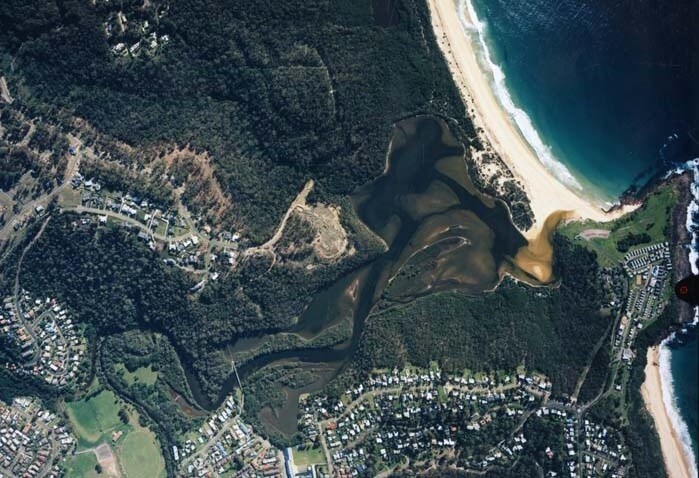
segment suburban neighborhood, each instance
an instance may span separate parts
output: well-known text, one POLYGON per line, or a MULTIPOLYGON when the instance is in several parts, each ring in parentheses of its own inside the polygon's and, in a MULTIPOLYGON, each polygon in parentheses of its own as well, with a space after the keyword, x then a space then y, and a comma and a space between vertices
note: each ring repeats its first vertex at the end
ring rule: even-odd
POLYGON ((50 298, 41 299, 35 298, 26 290, 21 290, 18 295, 4 298, 2 311, 0 311, 0 330, 12 339, 20 349, 25 370, 32 374, 40 377, 50 384, 62 387, 73 385, 80 379, 80 367, 86 354, 86 343, 80 326, 72 320, 68 310, 54 299, 50 298))
POLYGON ((208 280, 215 281, 225 268, 229 269, 236 266, 240 257, 242 238, 240 232, 222 231, 217 234, 198 217, 192 217, 185 207, 173 208, 153 203, 135 194, 112 191, 105 188, 94 178, 86 179, 78 172, 71 181, 73 197, 78 196, 76 201, 65 201, 61 204, 65 210, 72 210, 85 215, 81 220, 85 223, 93 222, 99 226, 109 226, 122 227, 135 235, 152 250, 161 253, 165 263, 195 275, 200 279, 193 291, 201 289, 208 280))
POLYGON ((233 396, 228 397, 217 411, 199 428, 191 433, 182 445, 172 447, 173 457, 178 466, 178 476, 187 477, 211 477, 215 476, 245 478, 280 478, 284 476, 284 462, 281 451, 274 447, 266 440, 254 432, 250 426, 244 424, 239 415, 242 405, 242 395, 237 399, 233 396))
POLYGON ((74 446, 75 440, 66 426, 60 424, 60 419, 53 413, 43 408, 38 400, 27 398, 16 398, 9 406, 0 401, 0 477, 5 478, 17 477, 28 478, 42 477, 55 478, 63 476, 60 463, 74 446))
POLYGON ((573 403, 563 403, 550 400, 551 383, 543 376, 521 370, 510 375, 448 375, 438 370, 422 371, 413 369, 376 374, 366 382, 346 391, 339 401, 330 401, 320 397, 308 398, 300 424, 308 443, 323 450, 317 455, 323 459, 311 467, 310 473, 304 470, 291 476, 373 476, 383 471, 408 467, 412 469, 426 469, 437 463, 447 463, 465 471, 480 472, 513 465, 523 453, 540 453, 548 457, 548 462, 539 463, 550 476, 590 477, 595 476, 623 477, 625 460, 623 446, 614 430, 580 418, 582 410, 573 403), (534 421, 558 424, 562 434, 533 450, 532 445, 541 439, 527 425, 534 421), (556 465, 562 466, 567 474, 561 475, 556 465))

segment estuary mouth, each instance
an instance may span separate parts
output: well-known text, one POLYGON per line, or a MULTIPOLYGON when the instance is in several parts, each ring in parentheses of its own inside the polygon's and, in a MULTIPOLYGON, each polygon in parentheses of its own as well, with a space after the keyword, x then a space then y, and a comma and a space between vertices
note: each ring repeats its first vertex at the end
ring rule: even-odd
POLYGON ((553 254, 552 237, 558 225, 563 221, 570 218, 573 214, 569 211, 557 211, 549 215, 541 229, 535 237, 529 240, 529 243, 518 250, 514 260, 515 265, 524 273, 542 283, 549 283, 554 279, 553 270, 553 254))

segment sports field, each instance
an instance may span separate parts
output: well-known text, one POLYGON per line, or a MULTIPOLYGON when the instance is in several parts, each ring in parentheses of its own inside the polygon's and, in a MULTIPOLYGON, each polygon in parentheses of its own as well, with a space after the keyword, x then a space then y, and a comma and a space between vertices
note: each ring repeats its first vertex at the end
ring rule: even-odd
POLYGON ((299 450, 299 447, 293 447, 293 454, 294 464, 298 467, 303 468, 313 464, 325 464, 325 459, 322 448, 309 448, 305 450, 299 450))
POLYGON ((119 448, 118 453, 123 468, 127 478, 156 478, 165 476, 164 462, 160 452, 160 448, 153 433, 146 429, 141 428, 128 434, 119 448))

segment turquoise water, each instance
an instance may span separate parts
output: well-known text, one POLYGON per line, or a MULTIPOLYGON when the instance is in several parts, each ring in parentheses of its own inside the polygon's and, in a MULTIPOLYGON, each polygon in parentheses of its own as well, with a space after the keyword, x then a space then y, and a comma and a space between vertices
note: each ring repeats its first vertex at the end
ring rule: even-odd
POLYGON ((571 172, 588 196, 613 200, 632 184, 643 185, 652 173, 667 169, 670 161, 686 160, 699 154, 699 146, 695 140, 698 121, 695 86, 699 83, 692 71, 694 48, 690 48, 694 37, 691 22, 692 1, 654 2, 647 0, 601 0, 591 1, 569 0, 474 0, 473 6, 479 18, 485 25, 485 35, 493 60, 505 75, 505 84, 516 105, 524 110, 553 156, 571 172))

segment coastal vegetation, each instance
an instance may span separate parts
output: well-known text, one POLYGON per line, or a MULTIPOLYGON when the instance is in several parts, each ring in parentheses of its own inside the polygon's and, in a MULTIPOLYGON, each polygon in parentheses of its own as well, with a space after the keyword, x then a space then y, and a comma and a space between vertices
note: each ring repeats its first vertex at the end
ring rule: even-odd
POLYGON ((624 253, 628 252, 631 247, 642 244, 646 244, 651 242, 651 237, 646 233, 640 233, 636 234, 632 233, 629 233, 617 242, 616 246, 619 251, 620 252, 624 253))
POLYGON ((110 336, 102 342, 99 353, 100 369, 105 381, 121 395, 144 409, 148 417, 158 424, 160 432, 168 442, 174 442, 176 438, 190 428, 193 420, 204 414, 189 404, 194 401, 181 365, 175 350, 163 335, 132 331, 110 336))
POLYGON ((595 398, 598 394, 602 392, 607 383, 610 376, 611 352, 609 345, 610 340, 606 339, 599 348, 591 362, 578 396, 578 400, 583 403, 587 403, 595 398))
MULTIPOLYGON (((3 367, 0 370, 0 400, 6 403, 11 403, 14 398, 25 396, 34 396, 40 398, 49 405, 55 403, 59 396, 59 391, 39 378, 31 375, 16 372, 3 367)), ((13 360, 5 363, 17 363, 13 360)))
POLYGON ((51 190, 64 174, 68 161, 66 157, 69 147, 69 142, 59 127, 36 118, 30 119, 20 107, 8 106, 0 102, 0 190, 5 191, 14 190, 13 195, 20 199, 24 197, 36 197, 51 190))
MULTIPOLYGON (((69 397, 64 409, 83 450, 110 442, 127 477, 173 475, 171 447, 238 383, 232 359, 242 368, 245 420, 281 447, 297 443, 298 395, 328 385, 335 391, 374 370, 438 364, 444 371, 494 372, 522 367, 548 376, 554 398, 569 399, 579 389, 580 402, 594 401, 608 383, 611 358, 605 341, 614 322, 600 278, 602 267, 613 267, 634 246, 667 240, 676 191, 665 184, 652 193, 637 211, 613 223, 578 222, 562 225, 552 237, 553 256, 539 282, 554 282, 538 288, 501 273, 517 266, 516 253, 527 245, 519 231, 533 224, 527 196, 491 150, 484 153, 433 37, 425 1, 399 0, 386 16, 367 1, 183 0, 163 7, 146 2, 89 2, 41 0, 28 13, 26 1, 8 0, 0 4, 0 20, 11 27, 0 32, 0 67, 16 91, 16 103, 0 108, 2 127, 0 189, 9 190, 31 177, 26 197, 50 191, 66 170, 69 145, 65 131, 98 148, 98 155, 80 162, 80 172, 111 190, 136 193, 165 209, 183 205, 210 223, 222 218, 210 210, 225 209, 225 223, 240 226, 242 248, 267 240, 303 184, 315 184, 309 203, 290 212, 275 247, 242 249, 239 261, 195 291, 196 276, 166 263, 155 244, 149 250, 130 228, 49 207, 40 238, 32 223, 1 266, 1 286, 9 296, 16 279, 38 296, 57 297, 87 329, 98 386, 82 396, 69 397), (337 220, 329 226, 341 252, 330 260, 316 248, 322 229, 312 212, 322 208, 337 220), (110 34, 116 9, 130 19, 130 26, 110 34), (157 31, 158 49, 140 46, 148 27, 157 31), (475 171, 480 160, 497 172, 489 181, 475 171), (254 346, 235 349, 241 339, 256 341, 254 346), (124 55, 114 50, 122 40, 130 45, 124 55), (32 240, 19 271, 19 253, 32 240)), ((631 370, 631 384, 624 388, 628 405, 604 396, 590 411, 598 420, 621 428, 633 456, 632 477, 662 476, 658 443, 638 392, 645 358, 638 353, 631 370), (630 423, 611 419, 622 407, 630 423)), ((550 466, 565 474, 562 426, 537 416, 522 426, 529 439, 524 456, 509 469, 486 472, 486 476, 539 476, 538 461, 547 445, 557 451, 550 466)), ((31 394, 53 405, 58 391, 12 367, 0 369, 0 400, 31 394)), ((486 440, 457 435, 459 446, 482 455, 506 438, 517 422, 500 414, 486 440)), ((75 457, 68 466, 76 476, 90 476, 102 467, 89 453, 75 457)), ((639 335, 639 350, 656 340, 670 319, 667 312, 639 335)), ((18 364, 21 350, 0 342, 0 363, 18 364)), ((317 450, 298 463, 319 459, 317 450)))
POLYGON ((248 377, 243 389, 246 403, 244 412, 246 421, 265 433, 270 440, 280 447, 291 446, 299 440, 293 433, 296 428, 297 409, 298 403, 288 404, 287 408, 293 409, 293 414, 288 414, 289 410, 281 411, 290 398, 286 395, 292 390, 301 389, 317 381, 319 377, 312 367, 296 362, 273 364, 256 371, 248 377))
POLYGON ((494 292, 480 293, 497 282, 497 266, 526 243, 512 225, 503 205, 479 194, 469 180, 459 154, 463 151, 444 123, 431 117, 418 117, 399 124, 388 173, 362 189, 350 201, 342 201, 341 226, 354 253, 339 263, 323 263, 298 254, 315 231, 311 223, 293 214, 279 240, 281 262, 267 254, 253 254, 197 294, 189 293, 194 279, 179 269, 169 267, 126 229, 111 224, 101 228, 73 213, 56 214, 25 257, 19 278, 39 294, 54 295, 65 301, 95 337, 106 337, 99 346, 100 376, 109 386, 141 407, 158 425, 164 443, 172 443, 184 428, 183 410, 170 389, 192 404, 215 405, 233 370, 224 351, 242 337, 261 338, 256 346, 235 356, 250 363, 244 372, 249 420, 270 430, 280 428, 279 438, 286 441, 295 427, 296 404, 289 395, 329 374, 296 365, 292 382, 277 372, 284 363, 266 367, 275 357, 292 358, 297 351, 307 352, 319 361, 354 359, 354 371, 411 362, 421 366, 438 359, 445 369, 503 370, 525 365, 551 376, 557 396, 572 393, 576 380, 609 321, 598 309, 603 294, 598 285, 595 255, 561 236, 554 237, 554 275, 561 278, 556 288, 533 288, 507 279, 494 292), (348 320, 330 320, 327 305, 342 296, 352 297, 358 318, 350 329, 348 320), (371 266, 357 273, 357 293, 346 294, 354 280, 347 274, 371 262, 371 266), (450 261, 473 264, 467 271, 448 272, 450 261), (134 379, 151 362, 158 366, 147 373, 153 383, 134 379), (462 290, 423 296, 425 290, 448 290, 463 282, 462 290), (401 272, 382 297, 382 290, 392 270, 401 272), (367 319, 368 327, 363 331, 363 318, 378 299, 378 312, 367 319), (391 216, 403 217, 401 231, 391 230, 391 216), (421 240, 436 245, 413 256, 421 240), (186 381, 176 365, 177 359, 191 372, 186 381), (341 341, 350 342, 343 350, 324 349, 341 341), (157 332, 159 339, 135 334, 136 330, 157 332), (385 343, 393 343, 396 354, 385 355, 385 343), (362 222, 386 237, 380 241, 362 222), (476 241, 483 250, 463 246, 476 241), (306 306, 313 312, 299 319, 306 306), (581 336, 589 347, 577 347, 581 336), (329 288, 317 294, 339 278, 343 280, 329 288))

